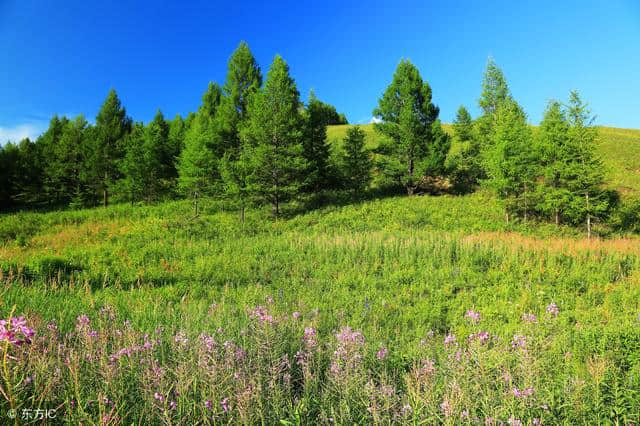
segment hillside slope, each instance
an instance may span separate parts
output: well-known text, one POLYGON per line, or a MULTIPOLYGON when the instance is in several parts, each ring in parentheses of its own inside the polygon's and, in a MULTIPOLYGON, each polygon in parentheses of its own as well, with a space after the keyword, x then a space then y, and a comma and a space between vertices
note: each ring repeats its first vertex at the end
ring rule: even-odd
MULTIPOLYGON (((620 191, 623 197, 635 197, 640 196, 640 130, 605 127, 599 127, 599 153, 607 169, 606 174, 608 183, 611 187, 620 191)), ((350 125, 338 125, 336 126, 329 126, 327 132, 328 138, 335 146, 340 146, 350 125)), ((371 148, 377 146, 381 137, 374 130, 372 124, 360 125, 366 135, 367 146, 371 148)), ((452 133, 451 125, 444 125, 445 131, 452 133)))

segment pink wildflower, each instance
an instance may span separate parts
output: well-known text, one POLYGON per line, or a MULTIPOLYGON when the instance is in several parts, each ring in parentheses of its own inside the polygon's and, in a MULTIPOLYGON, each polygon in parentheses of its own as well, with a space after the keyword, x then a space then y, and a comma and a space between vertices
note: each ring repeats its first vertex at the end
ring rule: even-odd
POLYGON ((376 355, 377 359, 382 360, 387 356, 388 352, 388 350, 387 349, 383 347, 378 351, 376 355))
POLYGON ((229 404, 228 406, 229 401, 227 397, 225 397, 221 402, 221 406, 224 413, 227 413, 229 410, 229 404))
POLYGON ((480 313, 472 310, 467 310, 465 314, 465 318, 469 319, 471 322, 475 323, 479 322, 480 318, 480 313))
POLYGON ((554 318, 558 316, 559 310, 559 309, 555 302, 552 302, 547 306, 546 311, 546 312, 554 316, 554 318))

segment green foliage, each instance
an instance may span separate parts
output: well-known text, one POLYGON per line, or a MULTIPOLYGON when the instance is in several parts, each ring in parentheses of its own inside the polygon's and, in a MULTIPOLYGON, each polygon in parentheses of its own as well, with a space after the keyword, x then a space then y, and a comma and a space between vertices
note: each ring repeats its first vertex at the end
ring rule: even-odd
POLYGON ((365 146, 365 134, 358 125, 349 128, 343 142, 343 150, 341 166, 343 183, 344 187, 355 193, 360 193, 368 187, 371 181, 371 170, 372 166, 371 155, 365 146))
POLYGON ((526 114, 514 100, 501 105, 496 112, 496 120, 492 136, 492 149, 485 153, 489 186, 493 188, 501 199, 505 200, 507 212, 522 213, 526 222, 533 205, 532 198, 534 186, 539 172, 536 147, 532 146, 532 135, 530 127, 526 124, 526 114))
POLYGON ((442 148, 446 143, 443 134, 434 134, 434 126, 440 110, 431 102, 431 87, 421 79, 418 69, 410 62, 403 59, 398 66, 394 74, 392 83, 388 86, 373 113, 382 121, 373 125, 376 131, 389 138, 387 143, 380 147, 379 152, 384 155, 379 164, 381 171, 389 180, 406 188, 409 196, 418 188, 421 178, 428 172, 436 171, 444 165, 444 157, 440 158, 442 148))
POLYGON ((92 156, 89 169, 95 188, 103 192, 103 205, 107 207, 109 199, 109 190, 119 176, 118 165, 119 161, 123 156, 123 140, 131 128, 131 120, 126 114, 126 110, 121 104, 115 90, 111 89, 96 118, 96 123, 93 144, 92 156))
POLYGON ((468 111, 464 106, 460 106, 453 124, 453 137, 451 147, 447 155, 446 166, 453 182, 455 191, 459 193, 464 193, 469 192, 474 189, 478 182, 485 177, 481 157, 480 145, 474 130, 474 123, 468 111))
POLYGON ((276 216, 280 213, 280 205, 298 193, 304 182, 303 172, 308 167, 303 154, 302 138, 303 118, 300 112, 299 93, 291 76, 290 78, 288 64, 277 54, 269 70, 264 88, 253 96, 249 105, 246 124, 241 131, 241 137, 245 146, 245 154, 251 156, 250 173, 248 177, 250 193, 270 203, 276 216))
POLYGON ((309 101, 304 116, 303 154, 307 163, 308 168, 306 172, 308 189, 314 191, 319 191, 323 189, 327 189, 331 186, 335 186, 335 173, 330 162, 330 146, 326 134, 327 118, 325 112, 325 105, 317 99, 313 91, 310 94, 309 101))
MULTIPOLYGON (((11 348, 2 387, 11 389, 16 406, 28 405, 34 398, 59 409, 60 422, 100 422, 113 406, 127 406, 117 417, 124 423, 191 422, 210 419, 272 424, 282 420, 313 424, 333 418, 334 423, 458 423, 464 411, 484 422, 486 416, 505 422, 511 417, 530 423, 541 417, 545 423, 585 424, 599 417, 604 422, 637 421, 640 364, 637 307, 640 291, 634 284, 640 258, 635 239, 584 242, 573 227, 501 222, 501 207, 491 195, 481 192, 465 196, 392 197, 343 206, 330 206, 278 221, 267 220, 268 209, 248 209, 245 228, 238 227, 236 215, 212 201, 197 220, 185 221, 192 207, 184 200, 145 206, 114 205, 105 209, 0 215, 0 235, 20 229, 25 248, 12 238, 0 246, 3 296, 0 318, 23 315, 37 332, 32 344, 11 348), (313 327, 317 343, 306 375, 300 362, 305 346, 305 328, 313 327), (89 328, 76 327, 78 316, 89 316, 89 328), (534 391, 527 397, 515 397, 513 389, 534 391), (468 309, 481 314, 477 322, 464 314, 468 309), (552 301, 560 308, 557 316, 546 310, 552 301), (456 344, 443 344, 446 335, 456 336, 456 344), (491 336, 484 344, 477 336, 486 330, 491 336), (440 405, 446 401, 451 407, 447 418, 440 405), (220 402, 228 397, 229 412, 224 413, 220 402), (146 333, 153 347, 142 351, 146 333), (243 393, 248 387, 272 391, 243 393), (46 328, 54 320, 58 330, 46 328)), ((10 409, 3 398, 0 409, 10 409)))
POLYGON ((178 182, 178 187, 181 192, 190 196, 196 197, 204 195, 209 195, 215 193, 214 177, 217 173, 216 157, 210 144, 214 134, 212 127, 212 120, 205 114, 198 113, 186 132, 185 137, 185 145, 180 155, 177 168, 179 173, 178 182))

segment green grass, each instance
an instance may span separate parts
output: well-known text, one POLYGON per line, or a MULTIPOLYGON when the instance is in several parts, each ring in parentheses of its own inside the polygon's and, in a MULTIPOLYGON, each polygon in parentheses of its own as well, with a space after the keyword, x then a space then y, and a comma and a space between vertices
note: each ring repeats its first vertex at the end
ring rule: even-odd
MULTIPOLYGON (((637 198, 640 194, 640 130, 634 129, 626 129, 607 127, 599 127, 598 153, 606 166, 607 185, 619 191, 624 198, 630 197, 637 198)), ((336 146, 340 146, 350 125, 340 125, 338 126, 329 126, 327 133, 328 137, 336 146)), ((359 125, 365 133, 367 146, 372 149, 378 146, 381 136, 375 132, 371 124, 359 125)), ((453 130, 451 125, 444 124, 445 131, 451 134, 453 130)))
MULTIPOLYGON (((12 407, 57 406, 68 423, 97 422, 108 414, 112 424, 177 424, 198 419, 202 424, 235 423, 334 423, 459 423, 468 410, 472 420, 521 418, 527 424, 540 417, 547 423, 639 422, 640 418, 640 246, 637 238, 584 239, 581 229, 537 223, 504 222, 502 205, 488 193, 481 191, 467 196, 413 197, 397 196, 361 201, 342 200, 310 211, 301 204, 288 206, 285 216, 274 221, 267 208, 250 210, 243 227, 236 212, 219 201, 203 201, 202 213, 194 219, 191 202, 177 201, 148 206, 121 205, 77 211, 0 215, 0 316, 24 315, 38 332, 32 345, 0 349, 14 357, 0 373, 2 389, 12 394, 0 402, 1 413, 12 407), (214 358, 203 357, 199 334, 213 334, 217 342, 231 341, 245 349, 248 361, 229 361, 220 350, 214 358), (141 343, 162 328, 153 350, 114 363, 109 358, 124 347, 141 343), (309 371, 296 361, 296 352, 305 351, 304 327, 316 329, 319 342, 309 371), (367 344, 344 347, 336 333, 345 325, 362 332, 367 344), (341 350, 354 369, 338 380, 330 370, 341 350), (87 313, 98 335, 96 342, 87 337, 75 318, 87 313), (425 360, 434 360, 436 370, 429 382, 416 381, 425 360), (271 325, 258 322, 250 312, 262 304, 275 319, 271 325), (483 331, 491 333, 490 344, 476 345, 466 336, 483 331), (145 366, 158 364, 168 373, 155 383, 145 366), (515 335, 526 335, 530 352, 511 347, 515 335), (282 356, 291 364, 292 386, 280 374, 282 356), (534 396, 523 399, 513 396, 513 387, 535 389, 534 396), (173 337, 183 332, 193 344, 183 350, 173 337), (469 309, 482 313, 478 325, 464 317, 469 309), (558 318, 544 312, 551 301, 560 307, 558 318), (539 321, 531 325, 521 320, 524 313, 534 313, 539 321), (457 345, 442 345, 446 334, 457 335, 457 345), (220 401, 229 397, 232 411, 225 414, 220 401), (244 406, 242 394, 260 388, 244 406), (116 317, 107 319, 97 312, 105 307, 116 317), (48 321, 56 321, 60 333, 47 330, 48 321), (379 348, 388 348, 389 356, 377 360, 379 348), (203 406, 208 398, 216 402, 212 411, 203 406), (167 405, 172 397, 179 403, 174 411, 167 405), (292 312, 301 312, 300 320, 292 320, 292 312), (99 403, 104 397, 114 401, 112 405, 99 403), (392 385, 393 395, 379 390, 392 385)), ((612 187, 625 188, 627 197, 640 189, 633 162, 640 131, 603 128, 601 143, 612 187)), ((330 127, 329 138, 340 139, 347 126, 330 127)), ((378 142, 369 125, 365 126, 370 147, 378 142)))

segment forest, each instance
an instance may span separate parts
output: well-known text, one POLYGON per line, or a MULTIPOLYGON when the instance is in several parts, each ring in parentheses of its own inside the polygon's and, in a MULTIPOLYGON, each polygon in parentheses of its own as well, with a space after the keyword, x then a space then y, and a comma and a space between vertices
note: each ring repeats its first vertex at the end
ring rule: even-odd
MULTIPOLYGON (((482 91, 478 104, 483 114, 473 120, 465 106, 460 106, 450 132, 445 130, 429 84, 409 60, 402 60, 373 112, 376 121, 374 127, 382 142, 373 149, 366 149, 364 132, 357 125, 350 129, 338 149, 327 138, 327 126, 348 123, 345 116, 311 92, 307 104, 303 104, 287 63, 277 54, 265 77, 246 43, 242 42, 230 57, 225 84, 209 83, 197 112, 167 120, 159 109, 153 120, 146 125, 129 117, 115 90, 111 89, 92 125, 83 115, 73 118, 53 116, 47 130, 38 139, 6 144, 0 151, 0 207, 6 211, 25 209, 80 208, 119 202, 155 202, 168 199, 208 197, 227 200, 243 213, 247 206, 269 204, 277 217, 286 202, 333 191, 345 191, 358 198, 372 188, 384 191, 404 191, 408 194, 473 193, 479 186, 492 189, 503 202, 506 220, 534 220, 583 226, 590 237, 594 221, 606 223, 619 205, 619 193, 604 186, 605 171, 595 148, 598 133, 592 113, 577 91, 570 91, 567 102, 549 101, 539 127, 529 125, 526 113, 513 98, 501 69, 490 58, 482 83, 482 91)), ((635 216, 635 205, 622 214, 635 216)), ((630 220, 615 220, 617 228, 630 220)))

